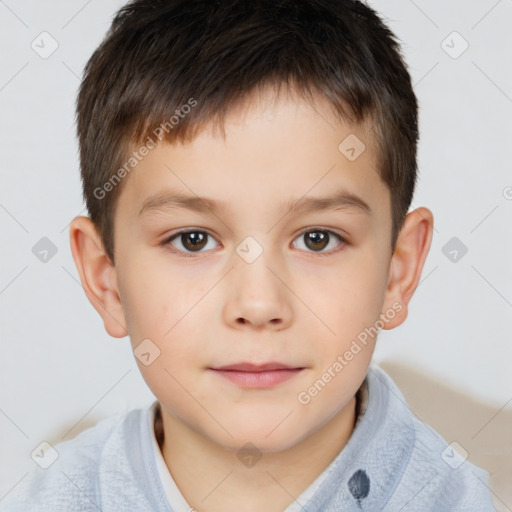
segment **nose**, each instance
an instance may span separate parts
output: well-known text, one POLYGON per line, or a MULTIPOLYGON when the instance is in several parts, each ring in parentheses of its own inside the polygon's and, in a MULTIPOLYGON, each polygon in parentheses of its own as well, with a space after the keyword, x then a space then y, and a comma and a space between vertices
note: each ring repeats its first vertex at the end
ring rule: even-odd
POLYGON ((228 291, 223 310, 224 321, 232 327, 238 328, 262 330, 269 329, 278 331, 287 328, 292 320, 293 313, 290 301, 291 293, 286 283, 287 279, 286 272, 282 270, 282 266, 278 265, 276 259, 264 250, 261 255, 250 264, 236 254, 234 255, 235 267, 229 274, 228 291))

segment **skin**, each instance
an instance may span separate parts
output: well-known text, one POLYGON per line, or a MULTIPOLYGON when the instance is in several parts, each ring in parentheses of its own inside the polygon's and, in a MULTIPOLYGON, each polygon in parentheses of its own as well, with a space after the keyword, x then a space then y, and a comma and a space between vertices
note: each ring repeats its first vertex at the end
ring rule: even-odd
POLYGON ((228 113, 225 138, 209 126, 190 143, 157 145, 125 180, 115 215, 115 266, 107 258, 97 231, 88 217, 75 217, 70 226, 71 250, 86 294, 104 321, 105 328, 112 337, 129 336, 134 349, 146 338, 159 348, 161 354, 147 367, 137 360, 142 375, 161 405, 164 435, 162 454, 173 477, 187 502, 198 511, 215 512, 261 510, 281 512, 312 483, 347 443, 355 423, 355 394, 365 377, 376 342, 375 335, 308 404, 299 403, 298 394, 310 388, 365 329, 387 314, 384 329, 392 329, 406 320, 408 304, 417 286, 432 239, 433 215, 426 207, 409 212, 399 235, 395 251, 391 253, 391 194, 377 173, 377 154, 369 127, 348 125, 334 116, 323 99, 317 97, 314 105, 290 93, 277 98, 269 89, 228 113), (277 361, 305 369, 285 382, 268 389, 244 389, 208 369, 243 361, 259 363, 277 361), (165 189, 226 202, 229 209, 202 213, 174 207, 138 214, 146 198, 165 189), (289 213, 286 202, 307 196, 324 197, 339 189, 358 195, 372 208, 371 216, 354 207, 318 212, 289 213), (196 253, 179 238, 164 244, 172 235, 188 227, 211 235, 196 253), (350 134, 355 134, 367 148, 352 162, 337 147, 350 134), (249 264, 235 250, 248 235, 255 239, 263 252, 249 264), (237 451, 250 441, 263 456, 249 468, 237 456, 237 451), (309 244, 304 229, 331 231, 328 245, 309 244), (335 233, 347 239, 341 243, 335 233))

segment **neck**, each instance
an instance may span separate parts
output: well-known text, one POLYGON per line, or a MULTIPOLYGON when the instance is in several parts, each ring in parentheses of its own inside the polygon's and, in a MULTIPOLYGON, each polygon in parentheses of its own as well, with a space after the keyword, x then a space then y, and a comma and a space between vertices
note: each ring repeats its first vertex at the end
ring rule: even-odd
POLYGON ((231 509, 240 512, 262 509, 271 512, 281 512, 289 505, 321 474, 345 446, 353 431, 358 412, 359 403, 354 396, 342 410, 312 434, 289 449, 275 453, 263 453, 257 463, 249 468, 240 463, 235 452, 226 449, 192 429, 178 419, 157 408, 155 420, 155 433, 165 462, 181 493, 190 506, 199 512, 224 512, 231 509))

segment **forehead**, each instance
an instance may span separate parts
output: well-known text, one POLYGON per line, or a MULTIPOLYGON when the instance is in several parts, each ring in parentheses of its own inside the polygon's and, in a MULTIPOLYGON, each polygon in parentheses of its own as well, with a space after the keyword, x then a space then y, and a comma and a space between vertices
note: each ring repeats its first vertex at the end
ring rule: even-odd
POLYGON ((119 200, 118 209, 134 219, 173 202, 178 196, 193 209, 201 210, 202 198, 209 198, 209 210, 224 209, 234 213, 238 208, 268 209, 299 206, 312 197, 345 196, 345 205, 359 205, 361 211, 368 213, 384 213, 389 194, 378 173, 378 157, 370 123, 351 125, 339 119, 321 97, 316 97, 314 103, 292 94, 276 95, 268 91, 254 96, 251 101, 233 107, 224 118, 224 133, 214 124, 207 125, 191 142, 161 143, 147 153, 130 173, 119 200))

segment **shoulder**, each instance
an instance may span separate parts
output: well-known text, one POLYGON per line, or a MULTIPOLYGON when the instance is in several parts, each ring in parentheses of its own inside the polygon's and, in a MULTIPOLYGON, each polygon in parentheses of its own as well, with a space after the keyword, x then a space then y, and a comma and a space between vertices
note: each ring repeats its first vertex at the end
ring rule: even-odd
POLYGON ((107 482, 122 481, 128 482, 132 478, 130 465, 126 455, 126 447, 136 442, 143 419, 147 417, 147 409, 137 409, 124 413, 119 413, 104 419, 81 433, 74 438, 51 446, 47 444, 41 447, 40 464, 35 464, 29 474, 20 483, 0 504, 0 511, 7 512, 49 510, 55 511, 74 510, 97 510, 102 499, 103 487, 107 482))
POLYGON ((388 431, 389 439, 410 438, 410 446, 406 454, 407 459, 402 466, 400 478, 396 484, 395 491, 391 494, 386 510, 400 509, 407 500, 407 511, 439 510, 483 512, 496 510, 492 505, 487 472, 467 460, 467 455, 459 445, 447 442, 443 437, 427 424, 418 418, 410 409, 404 397, 392 380, 382 369, 374 366, 374 385, 377 380, 384 393, 388 398, 388 416, 393 416, 393 427, 388 431), (461 451, 463 455, 459 454, 457 450, 461 451))
POLYGON ((464 448, 455 442, 449 443, 427 424, 423 422, 410 412, 416 434, 414 446, 404 478, 403 485, 410 485, 414 482, 423 481, 424 485, 423 494, 437 497, 433 502, 438 507, 445 507, 448 502, 451 506, 450 510, 465 511, 494 511, 491 501, 489 485, 489 476, 488 472, 470 462, 464 448))

